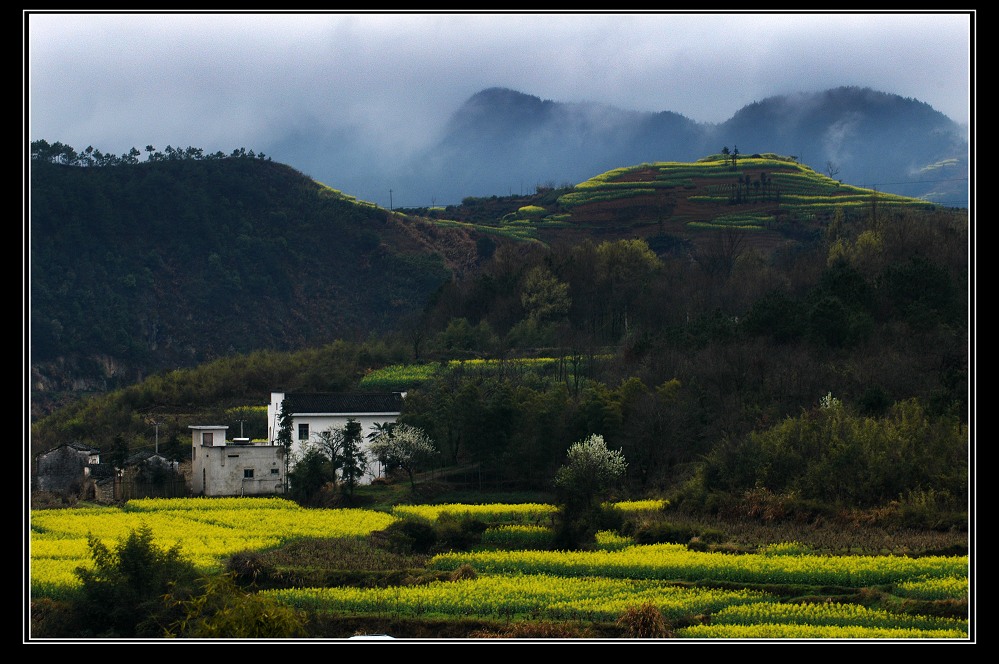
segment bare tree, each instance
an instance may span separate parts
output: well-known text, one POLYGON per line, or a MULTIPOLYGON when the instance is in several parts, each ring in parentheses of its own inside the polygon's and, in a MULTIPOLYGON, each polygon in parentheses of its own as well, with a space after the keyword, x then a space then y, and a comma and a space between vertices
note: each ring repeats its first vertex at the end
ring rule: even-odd
POLYGON ((838 164, 830 160, 826 164, 826 172, 829 178, 836 179, 836 177, 840 171, 840 168, 838 164))

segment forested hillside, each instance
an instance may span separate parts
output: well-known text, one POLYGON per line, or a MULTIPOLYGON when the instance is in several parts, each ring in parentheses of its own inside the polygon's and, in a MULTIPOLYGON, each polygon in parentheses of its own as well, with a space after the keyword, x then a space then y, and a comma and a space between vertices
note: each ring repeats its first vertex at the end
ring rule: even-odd
POLYGON ((401 322, 418 314, 432 293, 477 257, 474 240, 463 229, 439 229, 360 202, 309 179, 288 166, 244 154, 215 158, 195 158, 180 149, 139 164, 135 160, 108 165, 81 159, 69 148, 72 157, 47 154, 31 161, 30 236, 30 296, 33 411, 37 416, 61 401, 61 395, 100 392, 133 383, 152 372, 191 366, 224 356, 261 349, 292 350, 397 329, 401 322))
MULTIPOLYGON (((469 199, 453 216, 474 219, 476 210, 514 208, 494 221, 386 221, 384 211, 343 226, 353 270, 371 259, 371 268, 404 260, 382 249, 364 250, 364 229, 379 228, 380 248, 409 224, 427 224, 424 237, 463 237, 478 264, 430 284, 407 305, 423 313, 411 322, 328 344, 317 342, 301 352, 262 350, 155 375, 130 387, 62 408, 32 426, 35 452, 72 439, 109 449, 122 440, 132 449, 151 446, 154 418, 176 454, 183 455, 188 424, 247 424, 250 437, 267 435, 261 412, 271 390, 403 389, 408 392, 402 420, 425 429, 439 448, 441 469, 475 466, 482 482, 546 488, 570 444, 597 433, 628 459, 628 492, 672 495, 677 502, 702 510, 750 510, 775 515, 893 504, 943 528, 962 523, 969 487, 969 230, 966 212, 913 203, 882 207, 872 197, 835 204, 811 190, 793 194, 817 207, 793 209, 786 191, 778 215, 758 179, 741 173, 714 205, 745 220, 755 204, 760 223, 711 223, 673 220, 701 210, 677 192, 707 192, 695 179, 670 191, 672 209, 661 213, 654 194, 634 193, 614 201, 599 195, 568 206, 567 191, 540 191, 534 199, 469 199), (401 365, 397 381, 374 386, 366 381, 381 369, 401 365), (570 231, 559 241, 559 223, 570 231)), ((225 311, 225 295, 248 279, 281 303, 282 286, 296 292, 296 285, 241 269, 246 255, 232 249, 230 279, 220 287, 202 275, 188 321, 204 306, 225 311)), ((333 269, 329 261, 282 249, 312 279, 333 269)), ((183 243, 190 261, 202 256, 218 267, 205 245, 227 245, 225 234, 183 243)), ((628 191, 650 168, 621 170, 622 183, 602 178, 607 190, 628 191)), ((358 286, 373 287, 372 315, 383 307, 379 288, 400 286, 350 275, 358 286)), ((75 231, 81 246, 101 246, 108 265, 114 265, 110 234, 99 244, 75 231)), ((339 206, 344 198, 319 191, 326 206, 339 206)), ((75 169, 73 178, 97 177, 86 169, 75 169)), ((303 309, 300 334, 313 309, 303 309)), ((838 197, 839 185, 819 183, 838 197)), ((302 198, 316 206, 314 192, 302 198)))

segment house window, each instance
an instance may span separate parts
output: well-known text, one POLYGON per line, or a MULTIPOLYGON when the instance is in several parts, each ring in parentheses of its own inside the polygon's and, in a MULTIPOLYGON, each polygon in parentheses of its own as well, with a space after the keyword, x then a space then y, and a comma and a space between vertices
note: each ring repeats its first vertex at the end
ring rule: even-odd
POLYGON ((280 471, 279 470, 278 468, 271 468, 270 470, 270 474, 273 475, 278 475, 280 471))
POLYGON ((298 440, 309 440, 309 423, 303 423, 298 425, 298 440))
POLYGON ((202 446, 213 446, 213 433, 209 432, 203 432, 202 437, 202 446))
POLYGON ((244 479, 253 479, 254 475, 254 469, 251 469, 247 468, 249 469, 244 469, 244 479))

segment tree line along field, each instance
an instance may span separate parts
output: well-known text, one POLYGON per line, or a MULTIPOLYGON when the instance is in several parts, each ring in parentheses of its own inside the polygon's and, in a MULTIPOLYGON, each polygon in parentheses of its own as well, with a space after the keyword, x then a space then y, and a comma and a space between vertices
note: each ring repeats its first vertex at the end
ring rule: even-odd
POLYGON ((32 512, 29 590, 37 637, 50 637, 59 605, 72 602, 82 588, 76 567, 94 569, 93 544, 99 541, 112 558, 132 533, 145 532, 155 547, 176 552, 205 577, 234 579, 243 602, 269 602, 299 617, 308 637, 345 638, 357 633, 387 633, 397 638, 532 638, 811 639, 968 640, 972 632, 969 610, 969 556, 947 555, 924 548, 909 555, 882 554, 865 546, 852 553, 819 549, 803 541, 762 541, 750 548, 725 532, 675 519, 666 501, 642 500, 606 504, 617 521, 597 533, 591 545, 573 551, 554 549, 550 533, 557 508, 548 503, 436 504, 399 504, 382 509, 307 509, 281 498, 134 499, 120 507, 82 507, 32 512))

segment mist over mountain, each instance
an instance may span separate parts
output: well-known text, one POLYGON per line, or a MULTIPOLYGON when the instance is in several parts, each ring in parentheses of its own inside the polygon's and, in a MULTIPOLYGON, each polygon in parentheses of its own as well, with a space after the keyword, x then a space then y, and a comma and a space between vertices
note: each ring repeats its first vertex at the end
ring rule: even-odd
POLYGON ((493 88, 474 95, 451 119, 440 141, 410 161, 398 174, 400 191, 432 191, 439 200, 451 201, 456 197, 518 194, 533 191, 537 184, 575 184, 610 169, 642 162, 672 160, 669 155, 685 155, 676 159, 687 159, 702 149, 701 130, 695 122, 675 113, 642 113, 594 104, 561 104, 505 89, 493 88))
POLYGON ((470 97, 450 118, 438 138, 411 156, 392 159, 384 147, 365 146, 358 134, 345 131, 334 136, 311 136, 304 130, 269 148, 269 152, 322 182, 365 200, 399 206, 455 205, 465 197, 530 193, 539 184, 575 184, 609 169, 646 162, 694 160, 728 147, 746 155, 768 152, 798 156, 801 162, 845 182, 958 207, 967 205, 968 139, 966 129, 923 102, 866 88, 841 87, 815 93, 799 93, 772 97, 747 105, 721 124, 703 123, 673 112, 637 112, 600 104, 556 102, 504 88, 489 88, 470 97))
POLYGON ((767 149, 796 156, 822 173, 830 162, 839 169, 837 178, 852 184, 955 206, 966 206, 968 141, 961 127, 925 103, 864 88, 842 87, 814 94, 797 94, 771 98, 746 106, 711 133, 715 141, 727 136, 737 139, 742 153, 767 149))

